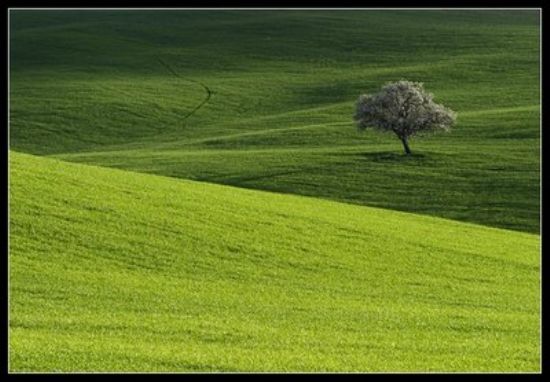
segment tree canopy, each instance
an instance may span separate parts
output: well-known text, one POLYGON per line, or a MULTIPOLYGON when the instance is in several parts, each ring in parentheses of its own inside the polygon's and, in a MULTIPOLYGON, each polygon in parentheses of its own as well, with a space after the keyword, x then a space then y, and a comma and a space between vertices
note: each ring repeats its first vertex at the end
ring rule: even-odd
POLYGON ((396 134, 403 144, 406 154, 412 154, 408 144, 409 138, 422 132, 431 132, 440 130, 449 131, 456 119, 456 113, 450 109, 433 101, 433 95, 425 91, 422 83, 406 81, 399 81, 394 83, 389 83, 382 87, 380 92, 370 95, 364 94, 360 96, 357 102, 354 118, 359 129, 363 130, 370 127, 383 131, 390 131, 396 134))

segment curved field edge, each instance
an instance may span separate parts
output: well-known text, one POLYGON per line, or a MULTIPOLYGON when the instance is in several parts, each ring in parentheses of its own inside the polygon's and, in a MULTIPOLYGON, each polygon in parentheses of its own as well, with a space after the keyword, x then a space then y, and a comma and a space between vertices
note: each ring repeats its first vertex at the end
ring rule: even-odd
POLYGON ((296 196, 257 191, 76 164, 10 152, 10 268, 9 349, 11 371, 540 371, 540 236, 416 215, 296 196))

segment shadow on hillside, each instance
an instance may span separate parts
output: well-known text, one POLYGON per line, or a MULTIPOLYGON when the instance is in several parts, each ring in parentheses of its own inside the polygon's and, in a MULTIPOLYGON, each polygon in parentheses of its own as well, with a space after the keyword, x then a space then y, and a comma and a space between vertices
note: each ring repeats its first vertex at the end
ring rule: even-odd
POLYGON ((428 153, 417 152, 410 155, 406 155, 403 153, 395 151, 383 151, 385 152, 349 153, 340 153, 336 155, 341 155, 358 157, 366 159, 373 162, 392 163, 410 163, 427 162, 432 160, 433 156, 428 153))
POLYGON ((249 176, 235 175, 230 175, 228 174, 221 177, 217 176, 209 178, 201 178, 200 180, 220 183, 224 184, 240 186, 247 182, 273 178, 276 177, 295 174, 302 173, 307 171, 307 169, 299 169, 297 170, 292 170, 273 172, 256 175, 249 176))

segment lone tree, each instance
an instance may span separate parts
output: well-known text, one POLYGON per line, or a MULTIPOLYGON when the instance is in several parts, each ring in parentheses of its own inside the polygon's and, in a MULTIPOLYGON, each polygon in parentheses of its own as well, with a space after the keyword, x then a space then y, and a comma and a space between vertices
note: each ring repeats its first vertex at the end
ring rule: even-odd
POLYGON ((411 152, 408 143, 409 138, 421 132, 433 132, 439 130, 449 131, 456 119, 456 113, 449 109, 433 101, 433 95, 425 91, 422 83, 406 81, 400 81, 393 83, 389 83, 382 88, 380 92, 372 95, 361 94, 357 102, 354 118, 360 131, 370 127, 383 131, 393 131, 401 141, 406 154, 410 156, 411 152))

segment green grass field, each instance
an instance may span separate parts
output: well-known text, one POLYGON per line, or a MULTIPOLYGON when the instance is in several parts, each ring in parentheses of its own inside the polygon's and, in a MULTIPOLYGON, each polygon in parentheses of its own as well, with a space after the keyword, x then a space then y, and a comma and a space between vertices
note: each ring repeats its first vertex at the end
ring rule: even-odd
POLYGON ((540 353, 539 236, 392 211, 295 196, 283 195, 75 164, 11 153, 11 197, 10 326, 11 366, 13 370, 86 371, 102 370, 217 371, 323 371, 538 370, 540 353))
POLYGON ((17 371, 536 371, 540 369, 540 34, 537 11, 10 11, 10 370, 17 371), (400 142, 393 136, 355 130, 352 117, 357 96, 400 78, 423 82, 437 100, 459 113, 453 132, 413 139, 413 157, 403 156, 400 142))

